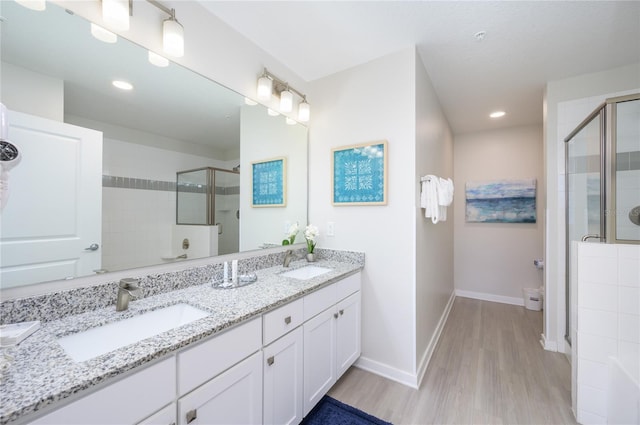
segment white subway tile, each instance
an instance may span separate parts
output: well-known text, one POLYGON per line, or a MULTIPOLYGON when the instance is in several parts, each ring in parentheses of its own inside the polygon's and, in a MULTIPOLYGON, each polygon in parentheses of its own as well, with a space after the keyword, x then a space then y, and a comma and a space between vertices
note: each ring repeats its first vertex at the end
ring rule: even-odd
POLYGON ((618 316, 615 312, 585 308, 578 308, 578 314, 577 329, 581 332, 599 336, 611 337, 618 334, 618 316))
POLYGON ((593 335, 587 333, 577 332, 578 345, 579 349, 578 355, 579 359, 586 359, 602 363, 606 363, 609 356, 617 356, 618 352, 617 335, 613 335, 610 337, 605 337, 593 335))
POLYGON ((578 409, 590 412, 601 417, 606 417, 607 413, 606 405, 607 401, 605 390, 597 389, 587 385, 582 385, 578 384, 578 409))
MULTIPOLYGON (((587 258, 581 256, 578 265, 578 277, 581 282, 586 282, 608 284, 613 285, 617 283, 618 279, 618 262, 615 256, 608 257, 600 256, 587 257, 587 258)), ((585 247, 581 246, 581 251, 585 247)))
POLYGON ((586 359, 580 359, 578 363, 578 371, 577 380, 579 385, 587 385, 602 390, 606 390, 608 383, 608 364, 597 362, 586 359))
POLYGON ((619 341, 619 353, 617 357, 624 370, 637 382, 640 382, 640 344, 624 341, 619 341))
POLYGON ((580 307, 604 310, 614 312, 618 311, 618 287, 614 285, 607 285, 595 283, 591 283, 579 281, 578 286, 578 304, 580 307))
POLYGON ((637 315, 640 314, 640 287, 631 287, 621 286, 618 288, 619 298, 619 311, 622 313, 633 314, 637 315))
POLYGON ((598 257, 613 258, 617 258, 618 254, 618 251, 615 245, 603 243, 589 242, 579 243, 579 249, 580 257, 586 256, 587 257, 598 257))
MULTIPOLYGON (((618 323, 618 327, 619 331, 618 334, 620 340, 635 343, 637 344, 640 343, 640 315, 638 315, 619 313, 618 323)), ((640 358, 638 360, 640 363, 640 358)))
POLYGON ((640 259, 634 258, 618 257, 618 284, 626 286, 640 287, 640 259))

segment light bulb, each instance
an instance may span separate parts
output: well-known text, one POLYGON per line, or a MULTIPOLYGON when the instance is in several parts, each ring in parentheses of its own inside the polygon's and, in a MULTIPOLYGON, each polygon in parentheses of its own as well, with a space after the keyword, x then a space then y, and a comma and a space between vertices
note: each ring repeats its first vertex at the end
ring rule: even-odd
POLYGON ((299 104, 298 115, 298 120, 301 122, 308 122, 310 118, 310 105, 306 102, 306 98, 299 104))
POLYGON ((117 30, 125 31, 129 29, 129 0, 102 0, 102 17, 104 21, 110 27, 117 30))
POLYGON ((182 57, 184 54, 184 30, 181 24, 177 20, 170 18, 163 22, 163 51, 169 55, 176 57, 182 57))
POLYGON ((282 91, 280 95, 280 110, 283 112, 289 112, 292 110, 293 104, 293 94, 288 89, 283 91, 282 91))
POLYGON ((258 99, 266 101, 271 99, 272 91, 272 80, 265 75, 258 79, 257 95, 258 99))
POLYGON ((92 36, 101 41, 108 43, 117 43, 117 36, 116 34, 105 29, 91 22, 91 32, 92 36))

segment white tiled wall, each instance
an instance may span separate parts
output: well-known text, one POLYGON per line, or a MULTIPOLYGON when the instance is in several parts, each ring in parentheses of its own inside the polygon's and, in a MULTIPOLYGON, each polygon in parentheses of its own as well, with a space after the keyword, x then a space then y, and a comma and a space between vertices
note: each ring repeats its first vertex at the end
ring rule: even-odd
POLYGON ((610 358, 616 358, 624 370, 637 384, 640 380, 640 246, 574 242, 577 261, 573 262, 574 290, 577 295, 577 302, 572 306, 577 313, 574 325, 575 337, 573 347, 573 356, 574 368, 572 379, 576 392, 574 401, 578 422, 586 424, 607 422, 607 402, 609 394, 617 390, 609 385, 609 368, 610 358))

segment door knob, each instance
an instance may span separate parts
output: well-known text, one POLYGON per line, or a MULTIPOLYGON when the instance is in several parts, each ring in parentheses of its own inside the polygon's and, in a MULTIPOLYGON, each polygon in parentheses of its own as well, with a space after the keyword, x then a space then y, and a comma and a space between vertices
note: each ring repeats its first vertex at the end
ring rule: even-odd
POLYGON ((88 251, 97 251, 99 249, 99 245, 97 243, 93 243, 88 247, 83 250, 88 251))

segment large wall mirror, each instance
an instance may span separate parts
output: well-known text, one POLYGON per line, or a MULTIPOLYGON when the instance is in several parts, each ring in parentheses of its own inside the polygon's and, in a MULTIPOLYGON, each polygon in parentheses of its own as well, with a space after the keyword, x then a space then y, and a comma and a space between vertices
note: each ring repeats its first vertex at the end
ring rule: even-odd
POLYGON ((247 104, 244 97, 194 72, 172 62, 162 67, 150 63, 147 50, 119 36, 113 44, 94 38, 90 22, 49 2, 45 11, 32 11, 12 1, 1 1, 1 102, 10 110, 8 140, 18 148, 21 159, 7 172, 8 198, 0 216, 0 289, 13 287, 257 249, 270 244, 280 244, 290 223, 307 223, 307 128, 299 124, 288 125, 283 116, 269 116, 264 106, 247 104), (286 205, 257 208, 253 203, 253 163, 286 157, 286 205), (179 192, 187 199, 209 190, 217 206, 213 224, 176 224, 176 210, 208 207, 200 204, 177 206, 179 192), (212 187, 196 179, 177 185, 177 172, 207 168, 225 171, 212 187), (113 87, 112 80, 121 80, 134 85, 130 91, 113 87))

